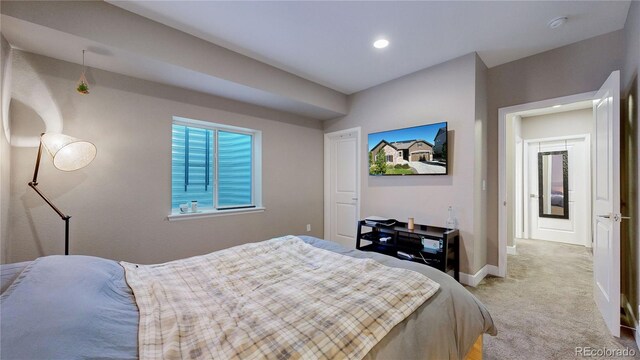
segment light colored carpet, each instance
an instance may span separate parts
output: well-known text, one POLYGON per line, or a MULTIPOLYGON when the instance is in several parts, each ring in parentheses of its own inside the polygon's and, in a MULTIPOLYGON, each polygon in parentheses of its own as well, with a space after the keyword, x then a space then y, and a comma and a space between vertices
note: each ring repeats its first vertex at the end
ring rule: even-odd
POLYGON ((640 354, 634 340, 627 331, 619 340, 610 335, 593 301, 592 256, 585 247, 535 240, 517 240, 517 255, 508 255, 508 269, 506 278, 486 277, 477 288, 466 287, 487 306, 498 329, 497 337, 484 335, 484 360, 519 359, 576 359, 575 347, 618 349, 631 348, 635 350, 636 358, 640 358, 640 354))

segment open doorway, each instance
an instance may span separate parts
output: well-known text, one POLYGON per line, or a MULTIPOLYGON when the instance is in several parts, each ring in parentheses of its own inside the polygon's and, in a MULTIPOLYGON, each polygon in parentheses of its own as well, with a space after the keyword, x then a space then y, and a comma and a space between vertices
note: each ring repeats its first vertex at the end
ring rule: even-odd
MULTIPOLYGON (((593 104, 597 92, 579 94, 518 105, 499 109, 499 204, 498 231, 499 235, 498 254, 498 276, 506 277, 507 273, 507 254, 517 254, 517 248, 514 239, 523 239, 530 230, 530 215, 524 211, 530 212, 531 202, 538 200, 536 193, 532 193, 537 197, 530 201, 532 192, 525 194, 525 172, 530 172, 525 163, 525 159, 531 154, 525 153, 525 146, 535 142, 526 143, 522 136, 522 117, 538 117, 558 113, 557 108, 570 111, 579 110, 588 104, 593 104), (523 159, 516 163, 516 159, 523 159), (516 187, 516 182, 521 185, 516 187)), ((525 133, 532 138, 528 140, 539 140, 546 137, 540 134, 551 126, 543 120, 536 123, 533 118, 534 129, 525 133), (546 126, 536 126, 541 124, 546 126)), ((583 135, 589 134, 589 131, 582 130, 583 135)))
MULTIPOLYGON (((498 110, 499 142, 499 189, 500 202, 498 224, 498 275, 512 279, 511 266, 507 275, 507 242, 510 234, 507 226, 510 214, 507 207, 514 202, 513 196, 509 199, 507 189, 507 115, 537 109, 553 110, 554 106, 586 102, 592 102, 592 128, 590 137, 591 167, 591 213, 587 226, 591 231, 592 246, 590 252, 585 251, 585 246, 568 245, 555 242, 546 243, 558 246, 568 246, 574 249, 582 249, 582 254, 587 254, 587 261, 582 263, 589 277, 575 277, 576 266, 566 261, 566 256, 556 256, 560 251, 550 253, 546 250, 533 254, 531 258, 537 261, 548 257, 556 260, 538 269, 541 276, 534 276, 535 280, 553 278, 554 289, 550 305, 570 295, 571 289, 580 291, 580 299, 593 299, 583 304, 592 312, 600 315, 594 326, 604 329, 614 338, 621 337, 621 309, 634 309, 633 305, 625 306, 621 300, 621 223, 630 218, 628 213, 621 213, 621 184, 624 179, 624 169, 621 165, 621 149, 624 144, 621 139, 627 129, 621 127, 620 71, 613 71, 598 91, 503 108, 498 110)), ((545 209, 557 218, 562 217, 569 208, 568 201, 570 197, 568 184, 562 194, 554 194, 554 188, 552 184, 548 191, 539 189, 536 196, 543 192, 546 196, 561 195, 558 204, 548 203, 538 198, 538 211, 545 209), (566 200, 564 207, 559 204, 566 200)), ((568 158, 568 140, 564 150, 549 151, 546 155, 564 153, 563 158, 568 158)), ((530 278, 529 263, 525 262, 522 273, 530 278)), ((540 164, 545 151, 538 151, 540 164)), ((538 181, 544 180, 546 175, 542 172, 538 181)), ((516 263, 517 255, 509 260, 516 263)), ((551 146, 562 147, 562 143, 551 146)), ((553 176, 548 180, 553 183, 553 176)), ((514 278, 519 282, 524 279, 514 278)), ((522 240, 537 243, 533 240, 522 240)), ((518 139, 514 136, 514 144, 518 139)))
MULTIPOLYGON (((621 214, 620 189, 621 177, 620 154, 621 139, 620 116, 620 71, 613 71, 597 92, 580 94, 499 109, 499 187, 500 191, 498 272, 500 276, 507 276, 507 242, 510 236, 508 225, 513 209, 508 213, 508 207, 514 200, 508 196, 507 157, 507 140, 508 114, 516 114, 531 110, 553 111, 567 105, 577 106, 582 102, 590 102, 592 106, 592 124, 591 133, 582 131, 586 139, 590 138, 591 191, 587 202, 591 208, 590 218, 586 225, 591 230, 592 246, 591 262, 588 267, 593 275, 581 291, 593 294, 594 303, 611 335, 620 337, 620 222, 628 217, 621 214)), ((569 139, 556 131, 556 138, 537 138, 537 152, 530 149, 530 155, 538 157, 537 168, 533 171, 538 172, 537 182, 530 182, 531 187, 537 187, 537 192, 524 195, 523 208, 527 209, 524 203, 529 202, 529 211, 538 211, 538 221, 544 218, 542 227, 549 228, 554 220, 569 220, 569 213, 577 214, 578 205, 571 211, 570 198, 576 199, 577 194, 571 194, 568 178, 569 139), (564 176, 555 177, 549 174, 556 167, 564 176), (538 197, 533 199, 537 207, 531 207, 531 194, 538 197), (547 147, 556 147, 542 152, 543 143, 547 147), (556 161, 561 165, 554 167, 556 161)), ((556 279, 560 284, 573 276, 573 272, 563 279, 556 279)), ((574 155, 583 151, 573 149, 574 155)), ((576 183, 572 191, 579 190, 576 183)), ((545 256, 544 251, 536 256, 545 256)), ((582 246, 570 245, 576 249, 582 246)), ((523 149, 523 157, 527 155, 523 149)))
POLYGON ((508 114, 506 128, 507 150, 507 244, 509 253, 516 254, 518 239, 551 241, 591 247, 591 165, 591 139, 593 130, 592 101, 587 100, 566 104, 558 104, 547 107, 520 111, 508 114))

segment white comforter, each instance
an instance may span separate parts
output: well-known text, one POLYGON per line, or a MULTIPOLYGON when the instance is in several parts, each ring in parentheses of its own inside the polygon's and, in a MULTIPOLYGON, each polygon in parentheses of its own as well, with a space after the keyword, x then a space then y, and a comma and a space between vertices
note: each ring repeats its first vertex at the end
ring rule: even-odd
POLYGON ((425 276, 410 270, 388 267, 369 259, 357 259, 313 247, 293 235, 257 243, 244 245, 201 256, 155 265, 139 265, 122 262, 128 283, 133 290, 140 311, 139 354, 141 359, 172 358, 257 359, 269 358, 280 359, 332 358, 361 359, 395 326, 402 321, 437 291, 440 286, 425 276))

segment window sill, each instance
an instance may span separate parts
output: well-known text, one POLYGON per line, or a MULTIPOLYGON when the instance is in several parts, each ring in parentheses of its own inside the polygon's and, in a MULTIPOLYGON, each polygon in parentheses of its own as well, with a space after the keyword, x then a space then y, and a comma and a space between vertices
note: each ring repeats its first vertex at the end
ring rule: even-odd
POLYGON ((223 216, 240 214, 262 212, 267 209, 264 207, 256 207, 252 208, 231 209, 225 210, 203 210, 196 213, 172 213, 167 216, 168 221, 178 221, 196 219, 223 216))

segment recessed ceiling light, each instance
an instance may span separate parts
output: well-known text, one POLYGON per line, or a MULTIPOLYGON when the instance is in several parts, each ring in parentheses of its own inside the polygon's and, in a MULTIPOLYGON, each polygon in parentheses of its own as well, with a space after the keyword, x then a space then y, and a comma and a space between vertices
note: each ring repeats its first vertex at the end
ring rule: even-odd
POLYGON ((380 40, 376 40, 373 44, 374 47, 380 49, 385 48, 389 45, 389 41, 385 39, 378 39, 380 40))
POLYGON ((559 16, 561 17, 557 17, 549 21, 547 25, 550 29, 555 29, 562 26, 563 25, 567 22, 568 18, 567 16, 559 16))
POLYGON ((552 106, 552 108, 558 108, 562 106, 563 105, 556 105, 552 106))

